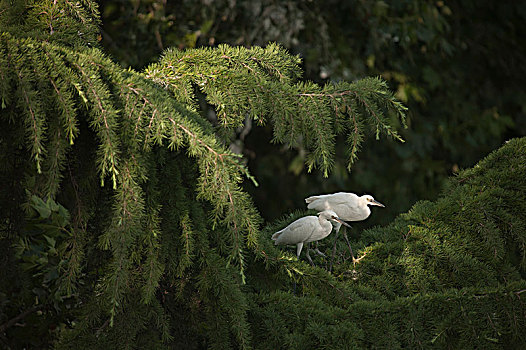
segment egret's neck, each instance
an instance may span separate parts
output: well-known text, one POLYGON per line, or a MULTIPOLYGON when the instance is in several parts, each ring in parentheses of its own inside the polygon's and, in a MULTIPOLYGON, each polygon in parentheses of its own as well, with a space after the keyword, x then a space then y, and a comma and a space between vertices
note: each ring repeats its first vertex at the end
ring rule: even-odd
POLYGON ((326 228, 329 226, 332 228, 331 221, 326 218, 319 216, 318 219, 320 226, 326 228))
POLYGON ((366 213, 367 217, 370 215, 371 211, 370 207, 366 204, 365 205, 364 212, 366 213))

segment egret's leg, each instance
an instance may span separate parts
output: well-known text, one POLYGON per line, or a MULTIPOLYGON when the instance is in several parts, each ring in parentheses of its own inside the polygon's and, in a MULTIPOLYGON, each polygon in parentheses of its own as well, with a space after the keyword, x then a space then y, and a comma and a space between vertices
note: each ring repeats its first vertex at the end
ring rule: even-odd
POLYGON ((329 266, 329 272, 331 272, 332 271, 333 263, 335 256, 336 252, 336 248, 337 240, 339 232, 340 227, 335 227, 336 233, 333 246, 332 254, 329 266))
POLYGON ((344 228, 343 234, 349 249, 353 262, 354 263, 356 259, 355 258, 349 241, 346 233, 346 228, 344 228))
POLYGON ((364 256, 365 258, 366 253, 364 253, 361 257, 356 259, 353 254, 352 249, 345 231, 344 232, 344 237, 348 245, 350 253, 351 253, 352 261, 353 261, 353 265, 356 265, 364 256))
POLYGON ((316 247, 314 249, 315 252, 319 255, 326 258, 326 255, 319 250, 318 247, 319 241, 315 241, 316 243, 316 247))
POLYGON ((297 244, 297 254, 298 260, 300 255, 300 254, 302 250, 303 246, 304 243, 302 242, 298 243, 297 244))
POLYGON ((321 256, 326 258, 326 255, 322 252, 316 247, 314 250, 317 254, 321 256))
POLYGON ((311 258, 309 253, 310 249, 309 250, 310 243, 307 243, 306 250, 306 256, 308 260, 311 264, 313 267, 314 265, 314 264, 311 258))

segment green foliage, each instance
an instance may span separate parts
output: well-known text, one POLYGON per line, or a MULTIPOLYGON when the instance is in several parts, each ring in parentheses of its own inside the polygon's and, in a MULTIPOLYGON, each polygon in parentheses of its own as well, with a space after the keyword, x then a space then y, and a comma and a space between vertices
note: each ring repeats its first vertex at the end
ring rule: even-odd
POLYGON ((3 32, 8 32, 19 37, 33 38, 39 41, 48 41, 71 47, 97 46, 100 39, 98 27, 100 23, 97 3, 89 0, 82 0, 74 2, 66 1, 54 1, 52 5, 45 1, 31 0, 3 0, 0 4, 0 11, 2 15, 0 19, 0 26, 3 32))
POLYGON ((238 132, 236 146, 247 157, 249 168, 261 186, 257 188, 247 187, 265 220, 274 220, 290 209, 302 209, 304 195, 342 191, 371 193, 388 204, 381 215, 372 215, 362 227, 387 223, 422 199, 436 199, 446 179, 460 169, 473 166, 479 159, 509 139, 526 135, 525 98, 522 87, 526 76, 524 61, 526 50, 521 33, 526 14, 526 2, 434 1, 350 1, 334 0, 320 1, 226 0, 206 1, 182 0, 176 1, 136 0, 133 7, 119 0, 104 0, 100 2, 104 31, 101 44, 126 67, 142 68, 147 65, 167 47, 192 48, 224 44, 250 46, 278 42, 294 54, 301 55, 306 78, 317 82, 351 80, 371 76, 381 76, 410 110, 407 121, 410 128, 399 131, 407 143, 364 141, 361 161, 355 164, 350 174, 345 170, 348 163, 347 137, 336 138, 333 172, 327 180, 319 173, 308 174, 304 165, 305 155, 302 148, 288 150, 268 143, 274 132, 273 127, 251 128, 248 136, 238 132), (276 195, 268 196, 266 188, 276 188, 276 195))
MULTIPOLYGON (((284 346, 292 348, 318 347, 325 348, 485 348, 491 349, 522 348, 525 343, 525 303, 520 299, 525 290, 524 240, 526 236, 526 223, 524 215, 526 195, 526 138, 512 140, 473 167, 450 179, 439 201, 417 203, 408 213, 400 215, 391 225, 366 230, 357 244, 366 255, 355 268, 350 261, 336 266, 335 276, 291 258, 294 254, 268 255, 270 266, 281 266, 296 273, 297 293, 292 295, 290 281, 282 272, 282 284, 273 282, 270 288, 259 287, 253 296, 250 312, 256 348, 269 349, 284 346)), ((281 228, 301 213, 283 219, 275 225, 281 228)), ((267 238, 276 227, 265 230, 267 238)))
MULTIPOLYGON (((227 149, 210 123, 200 115, 194 86, 216 107, 223 131, 235 128, 248 116, 261 124, 271 117, 276 129, 276 141, 292 144, 304 143, 313 154, 309 166, 317 165, 329 173, 335 134, 345 132, 344 127, 335 128, 336 118, 340 124, 350 123, 350 114, 340 111, 353 108, 352 119, 369 119, 373 127, 396 136, 386 115, 394 113, 403 120, 404 107, 395 100, 381 80, 373 79, 351 84, 342 83, 322 88, 312 83, 294 83, 300 74, 297 60, 277 45, 248 49, 223 46, 215 50, 168 51, 160 63, 152 66, 143 74, 119 68, 89 41, 78 41, 85 37, 75 25, 96 22, 87 15, 96 13, 92 3, 32 2, 8 12, 4 15, 24 14, 16 21, 5 19, 0 45, 2 53, 1 74, 2 123, 6 124, 5 133, 17 130, 19 151, 15 152, 3 141, 6 151, 1 160, 11 164, 22 154, 25 178, 15 186, 16 191, 27 190, 33 207, 46 222, 37 224, 49 231, 34 237, 32 228, 25 228, 32 219, 14 211, 4 218, 13 224, 4 238, 17 241, 19 253, 9 252, 39 272, 29 277, 34 284, 41 284, 58 301, 56 281, 82 305, 80 312, 91 316, 81 322, 69 314, 65 322, 79 337, 64 332, 64 345, 95 341, 107 327, 130 340, 139 339, 139 334, 120 324, 123 319, 135 319, 146 325, 155 312, 157 331, 165 342, 170 339, 168 321, 158 305, 158 293, 177 293, 177 303, 186 304, 197 292, 202 325, 209 325, 200 332, 212 346, 222 348, 232 342, 243 348, 250 347, 251 337, 246 316, 248 305, 242 287, 246 282, 246 261, 248 254, 258 254, 260 218, 249 197, 240 186, 244 177, 251 178, 238 156, 227 149), (66 210, 57 201, 64 204, 74 216, 66 220, 66 210), (134 308, 137 298, 148 307, 134 308), (309 125, 319 120, 318 128, 310 129, 309 125)), ((82 25, 88 39, 96 36, 95 27, 82 25)), ((8 168, 4 175, 18 177, 14 168, 8 168)), ((12 205, 20 207, 25 200, 20 195, 12 205)))
POLYGON ((352 83, 343 82, 321 86, 308 82, 294 83, 298 74, 299 57, 291 57, 279 46, 271 44, 264 49, 254 48, 249 50, 221 45, 216 50, 200 49, 181 51, 167 51, 160 62, 149 67, 146 71, 147 77, 167 87, 178 100, 185 102, 195 99, 191 85, 196 85, 206 97, 207 103, 215 107, 219 125, 225 128, 235 128, 243 125, 246 117, 263 126, 270 119, 274 127, 274 142, 303 147, 307 150, 306 163, 309 171, 318 166, 326 177, 332 169, 332 159, 335 153, 335 139, 337 134, 345 133, 349 140, 349 168, 355 159, 364 137, 364 124, 370 125, 378 139, 381 132, 402 141, 395 128, 399 120, 405 126, 405 108, 389 91, 385 82, 378 78, 368 78, 352 83))
POLYGON ((360 301, 352 303, 344 308, 338 308, 314 298, 303 297, 299 298, 288 293, 277 292, 271 295, 256 295, 253 308, 255 334, 259 335, 255 344, 255 349, 272 349, 285 347, 293 349, 302 349, 306 347, 355 349, 372 348, 404 349, 411 348, 420 349, 453 348, 474 349, 478 348, 493 349, 520 348, 525 342, 523 330, 525 326, 523 314, 525 309, 524 304, 520 299, 526 285, 522 282, 492 290, 487 288, 454 290, 441 293, 420 294, 407 298, 402 298, 391 301, 360 301))
POLYGON ((368 246, 366 259, 372 260, 360 272, 360 282, 385 285, 385 280, 391 281, 392 290, 384 289, 384 293, 390 297, 420 292, 427 292, 450 288, 495 286, 523 278, 526 271, 524 245, 526 228, 524 218, 526 185, 523 180, 526 176, 525 157, 525 138, 512 140, 498 152, 494 152, 471 169, 465 170, 449 181, 440 199, 435 202, 419 202, 406 214, 402 215, 386 228, 366 230, 362 236, 362 244, 368 246))
POLYGON ((66 251, 68 248, 67 239, 73 235, 68 229, 70 216, 66 208, 50 199, 45 202, 37 196, 33 195, 30 202, 30 213, 27 220, 27 225, 20 237, 17 245, 15 257, 21 260, 21 267, 31 273, 36 283, 34 291, 39 290, 36 296, 40 298, 47 293, 58 302, 61 298, 71 295, 73 288, 64 267, 67 263, 66 251))
POLYGON ((241 182, 252 179, 241 157, 227 147, 236 128, 248 121, 272 126, 275 142, 304 149, 308 168, 319 167, 325 175, 332 171, 337 138, 348 139, 348 167, 352 164, 368 130, 377 137, 382 134, 401 140, 397 130, 405 121, 403 108, 380 78, 321 85, 300 81, 299 60, 277 44, 249 49, 224 45, 214 49, 168 50, 160 61, 143 72, 122 69, 95 46, 97 11, 93 1, 69 2, 29 1, 8 9, 9 1, 2 1, 0 16, 0 96, 2 100, 0 138, 0 179, 10 187, 0 187, 0 232, 2 260, 0 295, 0 341, 8 348, 34 347, 79 348, 233 348, 378 347, 407 348, 474 344, 479 347, 523 345, 524 307, 519 297, 524 289, 524 163, 524 139, 514 140, 479 165, 454 179, 439 202, 420 204, 389 226, 367 231, 358 245, 369 254, 354 271, 346 260, 339 264, 334 275, 319 267, 313 267, 274 246, 268 238, 275 229, 304 214, 298 212, 260 230, 262 219, 241 182), (206 104, 212 105, 218 118, 208 121, 206 104))
MULTIPOLYGON (((32 324, 32 328, 35 334, 25 335, 23 331, 14 330, 12 336, 24 339, 25 344, 35 346, 43 346, 48 341, 40 339, 40 335, 49 327, 50 334, 58 334, 57 323, 64 323, 70 315, 70 311, 79 305, 73 293, 78 289, 74 283, 80 270, 74 268, 71 251, 71 241, 72 236, 69 213, 63 206, 50 199, 45 202, 38 197, 33 195, 27 205, 27 219, 24 227, 12 244, 8 244, 4 252, 8 258, 3 265, 2 280, 11 282, 2 288, 0 295, 0 301, 3 306, 0 315, 4 320, 11 312, 25 305, 33 305, 22 313, 32 324)), ((12 327, 18 319, 15 317, 0 326, 2 334, 8 327, 12 327)), ((7 243, 6 237, 2 237, 4 242, 7 243)))

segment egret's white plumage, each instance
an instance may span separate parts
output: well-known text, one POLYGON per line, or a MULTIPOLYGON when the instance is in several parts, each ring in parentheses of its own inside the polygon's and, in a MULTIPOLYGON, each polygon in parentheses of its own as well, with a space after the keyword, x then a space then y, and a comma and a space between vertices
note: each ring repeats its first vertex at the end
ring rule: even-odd
MULTIPOLYGON (((334 211, 330 210, 325 210, 318 213, 318 216, 309 216, 303 217, 293 222, 283 229, 273 234, 271 238, 274 240, 276 245, 281 244, 296 244, 297 248, 297 256, 299 257, 304 244, 307 243, 320 240, 328 236, 332 230, 332 226, 329 220, 349 226, 338 217, 334 211)), ((308 259, 312 262, 307 252, 308 259)))
MULTIPOLYGON (((384 205, 377 201, 370 195, 365 195, 359 196, 353 193, 339 192, 338 193, 312 196, 305 199, 308 209, 312 209, 320 211, 325 210, 333 210, 339 218, 345 221, 361 221, 367 219, 371 213, 369 205, 384 207, 384 205)), ((333 253, 329 269, 332 269, 332 262, 334 258, 336 245, 336 241, 341 225, 337 222, 335 226, 336 232, 336 236, 333 248, 333 253)), ((344 237, 347 243, 354 263, 355 263, 361 259, 355 259, 354 255, 345 231, 344 232, 344 237)))
POLYGON ((308 205, 308 209, 312 209, 320 211, 325 210, 332 210, 337 214, 339 218, 345 221, 361 221, 367 219, 371 212, 369 205, 375 205, 383 207, 385 206, 378 202, 370 195, 359 196, 353 193, 338 192, 338 193, 307 197, 305 200, 308 205))

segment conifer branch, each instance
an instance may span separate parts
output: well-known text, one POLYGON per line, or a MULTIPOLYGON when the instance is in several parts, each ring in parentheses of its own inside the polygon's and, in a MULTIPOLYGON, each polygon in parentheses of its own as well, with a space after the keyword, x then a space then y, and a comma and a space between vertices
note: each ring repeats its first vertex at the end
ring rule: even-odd
POLYGON ((9 68, 9 59, 10 54, 7 48, 7 40, 3 40, 4 38, 4 34, 0 33, 0 50, 0 97, 1 101, 0 105, 0 109, 6 108, 9 102, 10 90, 10 82, 11 78, 8 70, 9 68))
POLYGON ((55 198, 63 176, 62 173, 64 168, 65 154, 67 149, 67 145, 62 135, 62 131, 59 125, 55 125, 58 123, 52 123, 49 128, 49 136, 50 140, 49 149, 55 151, 50 154, 48 154, 46 175, 47 175, 45 191, 47 198, 55 198))
POLYGON ((181 215, 180 221, 181 233, 181 238, 183 242, 183 253, 180 258, 177 271, 177 276, 182 277, 185 269, 191 264, 194 241, 193 237, 194 233, 191 224, 188 212, 186 212, 181 215))
POLYGON ((390 135, 398 140, 403 142, 403 139, 395 132, 391 130, 391 127, 382 121, 377 113, 375 108, 372 108, 372 107, 368 101, 360 96, 357 92, 353 92, 353 94, 360 104, 364 106, 369 115, 373 116, 376 122, 376 139, 379 139, 379 130, 378 126, 382 126, 385 131, 390 135))
POLYGON ((69 141, 69 145, 73 145, 74 140, 78 131, 78 129, 76 125, 76 121, 75 117, 76 113, 74 109, 71 105, 69 97, 64 96, 57 86, 56 82, 50 76, 49 80, 53 87, 63 112, 62 114, 64 118, 64 127, 66 131, 66 136, 69 141))
POLYGON ((67 260, 66 266, 63 270, 63 276, 61 288, 63 288, 67 295, 71 295, 76 288, 75 284, 80 273, 83 260, 85 256, 83 251, 84 245, 84 240, 80 232, 80 228, 73 228, 71 236, 67 243, 66 252, 64 256, 67 260))
MULTIPOLYGON (((183 52, 168 49, 160 63, 150 66, 146 72, 146 77, 173 91, 181 88, 180 80, 172 77, 191 79, 207 97, 208 102, 216 107, 216 112, 223 127, 230 128, 239 125, 247 114, 262 123, 268 115, 272 116, 274 124, 275 140, 293 145, 299 141, 296 134, 301 133, 304 145, 309 152, 306 162, 310 171, 318 164, 326 177, 332 167, 335 133, 339 130, 336 126, 341 110, 356 104, 362 108, 355 111, 354 121, 360 130, 362 126, 356 118, 370 121, 376 128, 376 137, 379 137, 380 130, 402 142, 402 140, 391 123, 383 115, 383 111, 376 105, 381 105, 388 111, 395 111, 404 125, 404 107, 388 92, 386 84, 378 79, 364 79, 352 84, 342 83, 321 88, 311 83, 289 84, 299 70, 293 61, 280 60, 284 55, 277 46, 265 49, 278 54, 267 57, 266 51, 256 50, 241 54, 239 50, 226 46, 219 46, 218 52, 191 50, 183 52), (267 70, 276 71, 279 78, 277 83, 267 70), (287 72, 289 79, 284 79, 283 72, 287 72)), ((363 133, 348 135, 352 145, 349 151, 349 168, 355 159, 363 133)))
MULTIPOLYGON (((214 106, 220 127, 229 132, 248 119, 274 123, 274 141, 306 149, 308 167, 319 167, 326 175, 331 169, 336 137, 343 134, 348 144, 350 168, 362 143, 367 125, 378 135, 396 137, 399 121, 404 127, 404 109, 380 79, 363 79, 356 82, 321 85, 297 82, 299 61, 277 45, 252 49, 229 47, 166 52, 164 58, 144 73, 124 70, 89 45, 94 45, 97 4, 90 0, 29 2, 30 8, 15 3, 21 18, 16 21, 39 20, 35 38, 19 39, 31 35, 21 31, 0 35, 0 92, 2 116, 8 131, 23 135, 14 152, 8 142, 0 142, 7 154, 0 157, 18 166, 1 174, 14 174, 20 168, 37 182, 9 181, 17 187, 59 198, 76 209, 68 239, 47 235, 47 243, 61 252, 58 263, 40 258, 40 275, 20 270, 29 296, 36 290, 40 301, 59 307, 46 309, 46 314, 72 326, 46 333, 58 335, 57 348, 113 348, 117 346, 176 347, 192 346, 257 348, 308 347, 414 347, 473 344, 481 348, 520 344, 524 337, 524 306, 520 299, 526 287, 521 275, 524 269, 523 192, 517 190, 517 178, 524 179, 524 142, 509 142, 505 151, 456 181, 448 194, 436 204, 425 202, 387 227, 364 231, 362 242, 376 242, 356 274, 336 277, 276 249, 268 238, 273 229, 259 230, 261 218, 241 185, 244 178, 252 179, 241 157, 230 152, 207 119, 200 115, 194 87, 206 95, 206 101, 214 106), (92 186, 92 180, 112 174, 114 188, 92 186), (299 282, 299 295, 291 293, 290 279, 299 282), (40 19, 40 9, 51 9, 50 16, 40 19), (41 279, 51 279, 58 270, 58 283, 41 279), (69 181, 63 182, 64 171, 69 171, 69 181), (43 176, 34 170, 41 165, 43 176)), ((10 325, 25 317, 20 305, 32 306, 24 297, 6 309, 8 316, 0 331, 13 331, 10 325)), ((0 219, 13 236, 26 234, 21 213, 0 219)), ((5 248, 10 258, 12 241, 9 236, 5 248)), ((48 330, 48 317, 39 329, 48 330)))
POLYGON ((20 70, 18 70, 17 75, 19 83, 18 85, 23 97, 24 105, 29 115, 30 119, 28 123, 31 137, 31 148, 33 156, 36 162, 37 171, 40 175, 41 171, 41 163, 44 150, 43 151, 42 140, 44 136, 45 129, 44 124, 37 116, 37 112, 35 109, 36 107, 30 97, 30 93, 26 87, 26 82, 20 70))
MULTIPOLYGON (((213 193, 208 187, 209 171, 210 167, 213 163, 214 170, 213 173, 217 182, 225 192, 227 197, 230 209, 229 220, 232 224, 233 232, 232 238, 234 243, 233 252, 236 252, 237 258, 240 265, 240 273, 244 281, 244 266, 242 252, 241 227, 245 227, 245 225, 240 226, 238 222, 240 215, 236 212, 238 207, 243 207, 244 205, 234 200, 234 196, 229 184, 230 182, 224 174, 228 174, 229 170, 232 166, 240 171, 244 171, 243 166, 236 161, 237 157, 229 152, 221 152, 217 150, 195 132, 188 127, 178 122, 172 115, 166 115, 166 117, 174 126, 174 130, 179 129, 186 135, 190 143, 194 143, 202 147, 212 155, 211 162, 206 161, 203 174, 201 195, 208 199, 213 203, 217 210, 221 210, 221 204, 213 197, 204 193, 208 192, 213 193)), ((148 104, 152 110, 152 115, 147 130, 151 128, 152 123, 155 118, 157 109, 155 105, 145 97, 143 97, 144 102, 148 104)), ((252 238, 254 233, 254 224, 250 221, 253 220, 247 217, 250 240, 251 244, 256 241, 252 238)), ((139 91, 135 87, 128 85, 128 89, 139 95, 139 91)))
POLYGON ((358 123, 356 115, 351 111, 349 114, 351 116, 352 124, 352 129, 350 135, 349 133, 349 138, 351 145, 349 160, 348 165, 348 170, 350 170, 350 165, 354 162, 357 157, 357 153, 361 142, 361 133, 358 126, 358 123))
POLYGON ((74 66, 79 70, 87 83, 90 91, 95 100, 95 105, 100 112, 100 115, 93 116, 94 125, 102 139, 105 143, 102 147, 103 161, 101 167, 101 180, 103 185, 107 167, 106 163, 109 162, 109 166, 112 177, 113 185, 113 189, 117 189, 117 177, 118 173, 117 166, 118 149, 119 145, 114 135, 114 131, 110 128, 108 118, 114 118, 110 115, 115 112, 112 112, 111 107, 106 108, 103 98, 95 88, 95 83, 87 72, 78 63, 73 62, 74 66), (101 124, 104 128, 99 128, 101 124))
POLYGON ((161 235, 159 211, 161 206, 157 203, 158 197, 150 193, 147 196, 146 207, 147 212, 145 228, 141 238, 146 246, 145 249, 145 266, 144 281, 142 289, 142 298, 144 303, 149 304, 153 301, 155 293, 159 285, 159 282, 164 272, 164 266, 160 261, 160 249, 159 236, 161 235))

